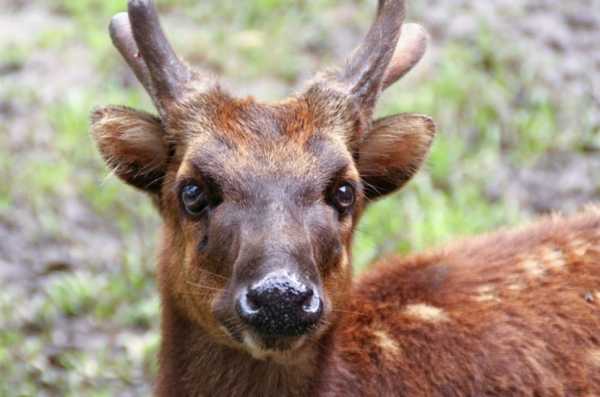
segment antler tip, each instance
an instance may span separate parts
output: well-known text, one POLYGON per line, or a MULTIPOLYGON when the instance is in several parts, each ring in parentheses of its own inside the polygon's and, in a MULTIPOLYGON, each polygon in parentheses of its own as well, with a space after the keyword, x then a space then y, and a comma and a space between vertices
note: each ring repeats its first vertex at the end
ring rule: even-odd
POLYGON ((131 11, 141 11, 149 9, 154 7, 154 4, 152 0, 128 0, 128 9, 131 11))
POLYGON ((139 7, 144 6, 148 6, 151 2, 152 4, 152 0, 128 0, 128 6, 139 7))
POLYGON ((401 52, 410 52, 414 54, 414 56, 420 59, 424 54, 428 46, 430 37, 428 32, 422 25, 415 23, 407 23, 402 26, 400 39, 396 51, 395 55, 401 52))
POLYGON ((416 38, 420 41, 425 42, 429 40, 429 34, 427 30, 421 25, 417 23, 405 23, 402 28, 402 35, 409 35, 416 38))
POLYGON ((112 17, 109 26, 109 30, 110 34, 113 38, 121 31, 123 27, 129 25, 129 18, 127 12, 120 12, 112 17))

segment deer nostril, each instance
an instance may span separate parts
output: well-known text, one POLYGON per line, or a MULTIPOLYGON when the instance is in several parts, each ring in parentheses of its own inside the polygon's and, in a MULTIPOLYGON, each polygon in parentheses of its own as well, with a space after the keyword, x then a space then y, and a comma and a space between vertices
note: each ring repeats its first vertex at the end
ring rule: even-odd
POLYGON ((259 313, 260 307, 251 293, 245 290, 240 296, 237 303, 237 308, 238 312, 242 318, 246 320, 255 315, 259 313))
POLYGON ((316 314, 320 312, 322 303, 319 295, 314 293, 312 289, 309 290, 302 308, 307 314, 316 314))

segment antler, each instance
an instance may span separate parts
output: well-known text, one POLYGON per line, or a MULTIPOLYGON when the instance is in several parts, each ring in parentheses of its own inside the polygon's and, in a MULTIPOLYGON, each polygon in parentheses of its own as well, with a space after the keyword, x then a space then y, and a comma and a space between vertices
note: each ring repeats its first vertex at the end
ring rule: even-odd
POLYGON ((392 57, 398 41, 405 15, 404 0, 379 0, 376 18, 363 41, 355 50, 348 60, 346 65, 337 78, 349 89, 349 94, 357 98, 362 106, 369 108, 374 107, 375 101, 380 91, 384 75, 392 57))
POLYGON ((395 49, 394 54, 386 71, 385 77, 383 81, 382 90, 386 89, 410 71, 419 61, 424 55, 426 51, 428 42, 428 33, 422 26, 412 23, 407 23, 402 26, 400 38, 395 49))
POLYGON ((403 25, 405 14, 404 0, 379 0, 377 14, 374 22, 362 42, 354 51, 347 61, 344 67, 333 74, 326 75, 325 84, 333 80, 337 90, 341 86, 343 91, 350 97, 354 99, 360 108, 366 120, 370 121, 377 100, 381 92, 400 78, 416 65, 425 52, 427 41, 427 35, 424 29, 418 25, 412 24, 403 25))
MULTIPOLYGON (((336 88, 340 88, 356 101, 364 115, 366 120, 370 120, 377 100, 382 90, 388 87, 410 70, 423 55, 427 42, 427 35, 420 26, 412 24, 403 25, 405 15, 404 0, 379 0, 376 19, 362 42, 349 58, 344 68, 332 75, 328 75, 327 81, 334 79, 336 88)), ((114 44, 131 68, 154 102, 160 114, 164 116, 170 103, 179 101, 192 77, 192 71, 176 56, 161 27, 156 9, 152 0, 128 0, 128 13, 117 14, 112 20, 110 26, 110 33, 114 44)))
POLYGON ((109 30, 112 39, 115 46, 132 69, 138 79, 148 92, 160 113, 164 113, 168 104, 179 99, 191 77, 191 71, 176 55, 162 30, 156 10, 152 0, 128 0, 128 12, 118 14, 112 19, 109 30))

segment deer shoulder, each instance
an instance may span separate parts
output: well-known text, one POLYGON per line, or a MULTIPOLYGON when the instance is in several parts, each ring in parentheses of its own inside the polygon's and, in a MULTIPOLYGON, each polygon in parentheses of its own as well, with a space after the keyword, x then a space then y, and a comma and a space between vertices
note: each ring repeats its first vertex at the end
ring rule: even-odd
POLYGON ((600 207, 590 207, 580 214, 570 217, 550 216, 524 227, 466 239, 439 250, 407 258, 390 257, 379 262, 374 269, 357 282, 351 303, 333 337, 321 386, 327 395, 412 395, 445 396, 539 395, 543 396, 594 395, 600 385, 600 339, 597 334, 600 324, 600 207))

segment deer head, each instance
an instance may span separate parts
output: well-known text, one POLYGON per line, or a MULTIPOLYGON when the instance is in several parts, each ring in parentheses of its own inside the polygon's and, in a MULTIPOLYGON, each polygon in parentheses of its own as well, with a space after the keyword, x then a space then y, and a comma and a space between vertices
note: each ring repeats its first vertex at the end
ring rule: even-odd
POLYGON ((343 305, 351 283, 350 250, 353 231, 366 203, 399 189, 411 178, 424 159, 434 135, 434 123, 424 115, 402 114, 375 120, 371 117, 381 92, 408 72, 424 54, 427 35, 419 25, 404 24, 404 2, 400 0, 380 0, 375 21, 365 38, 342 67, 319 74, 303 93, 278 103, 262 104, 251 98, 237 99, 224 92, 215 80, 188 67, 174 53, 163 32, 151 0, 129 0, 128 11, 114 17, 109 28, 113 42, 153 100, 159 117, 124 107, 107 107, 94 111, 91 131, 106 162, 123 181, 149 193, 156 200, 164 225, 159 276, 163 299, 171 302, 178 312, 218 343, 247 351, 256 356, 294 351, 323 334, 343 305))

